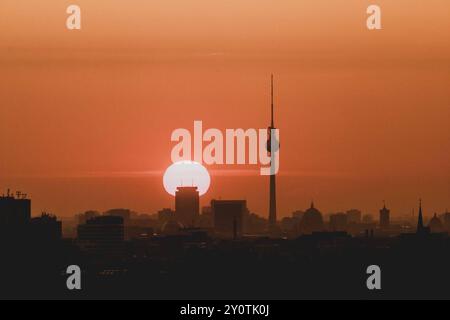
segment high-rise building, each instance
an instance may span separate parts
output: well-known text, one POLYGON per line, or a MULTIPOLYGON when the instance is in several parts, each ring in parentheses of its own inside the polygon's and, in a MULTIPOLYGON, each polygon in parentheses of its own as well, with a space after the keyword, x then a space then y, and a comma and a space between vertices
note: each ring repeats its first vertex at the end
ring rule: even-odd
POLYGON ((0 196, 0 226, 4 226, 9 227, 19 226, 28 224, 31 218, 31 200, 26 198, 26 194, 22 194, 21 192, 17 192, 15 197, 8 189, 7 195, 0 196))
POLYGON ((386 208, 386 207, 385 203, 383 207, 380 211, 380 215, 379 217, 380 227, 383 228, 388 228, 390 225, 390 210, 386 208))
POLYGON ((199 192, 197 187, 178 187, 175 196, 175 217, 177 221, 181 223, 185 227, 194 227, 198 219, 199 215, 200 206, 199 205, 199 192))
POLYGON ((217 236, 221 237, 232 238, 236 239, 242 236, 244 227, 243 228, 244 215, 247 210, 246 200, 212 200, 211 204, 214 222, 214 229, 217 236))

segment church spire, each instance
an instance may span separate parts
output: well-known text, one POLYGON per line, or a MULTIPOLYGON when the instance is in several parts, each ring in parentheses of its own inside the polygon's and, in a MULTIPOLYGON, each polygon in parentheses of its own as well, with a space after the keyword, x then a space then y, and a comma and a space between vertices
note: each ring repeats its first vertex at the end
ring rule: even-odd
POLYGON ((422 208, 422 201, 423 200, 419 199, 419 212, 418 219, 417 232, 419 233, 424 231, 423 217, 422 208))

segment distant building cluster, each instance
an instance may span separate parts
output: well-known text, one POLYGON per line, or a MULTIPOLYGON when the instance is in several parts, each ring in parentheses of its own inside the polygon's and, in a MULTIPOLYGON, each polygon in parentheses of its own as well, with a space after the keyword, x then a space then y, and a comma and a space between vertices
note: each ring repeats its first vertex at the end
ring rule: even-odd
MULTIPOLYGON (((209 206, 200 207, 199 193, 196 187, 179 187, 176 192, 174 209, 165 208, 154 214, 139 214, 128 209, 112 209, 102 213, 95 211, 87 211, 76 216, 74 221, 66 221, 64 225, 65 236, 74 239, 76 245, 84 251, 119 251, 123 249, 126 242, 133 239, 144 240, 165 237, 195 237, 237 240, 245 238, 266 237, 291 239, 319 233, 344 233, 354 237, 391 237, 403 234, 421 234, 444 233, 450 231, 450 213, 436 214, 425 225, 421 204, 416 222, 411 218, 393 220, 386 204, 380 209, 378 221, 369 215, 365 215, 359 210, 353 209, 324 216, 312 201, 308 209, 294 211, 291 216, 278 221, 275 229, 269 226, 269 221, 249 211, 246 200, 212 200, 209 206)), ((63 231, 61 222, 53 215, 44 212, 38 217, 31 218, 31 201, 26 195, 19 192, 13 195, 9 190, 6 195, 0 196, 0 227, 2 236, 44 241, 61 240, 63 231)))
POLYGON ((324 215, 312 204, 306 211, 297 211, 293 212, 291 217, 284 218, 281 222, 281 226, 283 233, 290 238, 294 238, 303 235, 311 234, 317 232, 346 232, 353 236, 364 236, 368 234, 379 237, 389 237, 418 232, 421 233, 442 233, 450 231, 450 213, 446 212, 439 216, 435 213, 426 226, 423 220, 422 206, 419 207, 419 216, 416 218, 412 216, 408 218, 404 217, 393 221, 391 217, 391 212, 385 205, 380 209, 378 223, 371 215, 367 214, 363 215, 361 211, 356 209, 352 209, 345 212, 333 213, 328 215, 328 221, 325 221, 324 215))

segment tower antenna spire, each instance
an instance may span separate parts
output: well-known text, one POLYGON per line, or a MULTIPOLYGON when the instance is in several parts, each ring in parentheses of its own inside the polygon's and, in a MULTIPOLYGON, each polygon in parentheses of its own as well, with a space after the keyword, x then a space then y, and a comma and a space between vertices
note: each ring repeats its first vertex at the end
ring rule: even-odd
POLYGON ((274 125, 274 77, 272 73, 271 75, 271 126, 273 129, 274 125))

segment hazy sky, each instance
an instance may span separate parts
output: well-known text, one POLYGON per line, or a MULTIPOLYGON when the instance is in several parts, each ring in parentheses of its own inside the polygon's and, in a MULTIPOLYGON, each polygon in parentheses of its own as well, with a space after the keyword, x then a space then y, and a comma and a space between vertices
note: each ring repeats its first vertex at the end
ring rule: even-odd
MULTIPOLYGON (((423 198, 427 216, 450 207, 450 2, 446 0, 405 0, 387 1, 339 0, 181 0, 148 1, 136 0, 102 0, 54 1, 0 0, 0 189, 21 189, 32 196, 34 215, 45 209, 60 215, 70 215, 82 210, 124 207, 151 213, 160 208, 172 206, 173 200, 162 189, 162 173, 170 163, 171 133, 176 128, 192 128, 194 120, 202 120, 206 128, 265 128, 269 120, 269 75, 274 72, 276 81, 276 121, 281 137, 281 171, 278 179, 279 213, 286 216, 295 209, 307 207, 312 198, 324 213, 357 207, 374 215, 385 199, 394 214, 409 214, 419 198, 423 198), (381 5, 383 31, 368 31, 365 24, 367 6, 373 3, 381 5), (76 3, 82 8, 82 31, 68 31, 65 27, 67 5, 76 3)), ((204 205, 212 198, 247 198, 251 210, 267 216, 268 179, 251 172, 256 166, 213 167, 212 187, 202 201, 204 205), (222 169, 244 170, 225 173, 222 169)))

